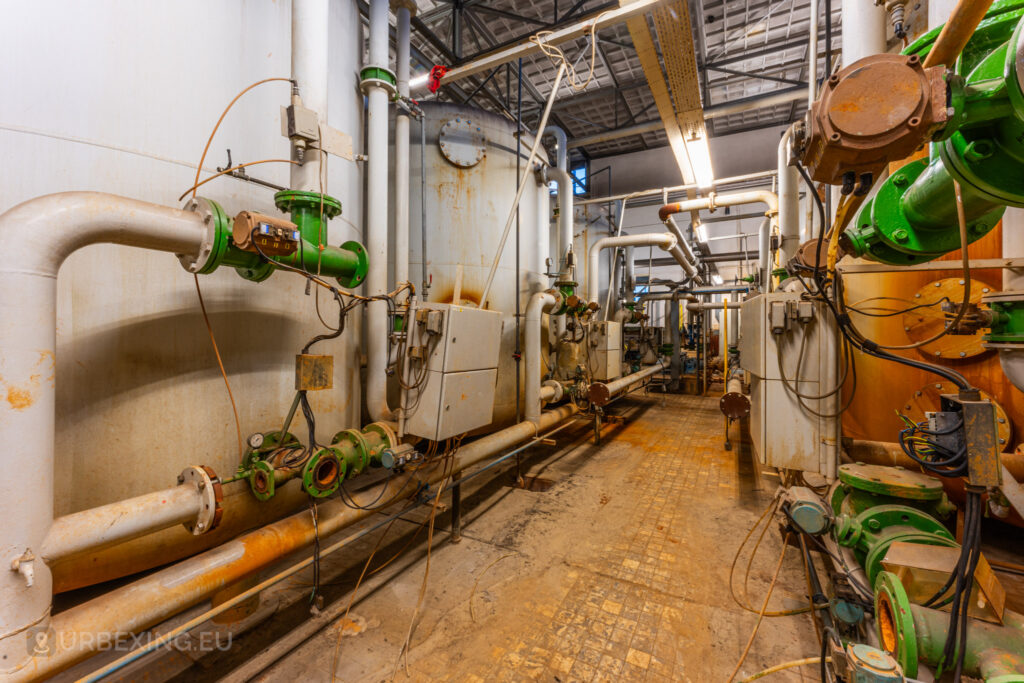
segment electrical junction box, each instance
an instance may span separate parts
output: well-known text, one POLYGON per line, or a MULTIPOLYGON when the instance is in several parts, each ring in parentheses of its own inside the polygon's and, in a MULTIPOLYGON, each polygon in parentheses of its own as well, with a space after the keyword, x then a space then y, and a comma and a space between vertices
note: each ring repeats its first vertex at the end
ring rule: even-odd
POLYGON ((589 356, 588 360, 589 370, 594 381, 607 381, 616 379, 622 376, 622 330, 621 323, 610 321, 597 321, 589 323, 588 344, 589 356))
POLYGON ((743 302, 741 309, 739 346, 740 366, 750 374, 750 430, 756 456, 767 466, 820 473, 830 481, 835 478, 839 454, 839 418, 820 417, 837 413, 841 404, 842 392, 823 398, 814 398, 835 388, 840 375, 838 333, 825 303, 803 300, 798 292, 781 291, 760 295, 743 302), (784 385, 783 376, 788 380, 789 385, 808 398, 799 399, 784 385), (782 366, 778 363, 781 344, 782 366))
POLYGON ((416 388, 402 392, 402 405, 409 411, 405 425, 406 433, 436 441, 447 439, 488 425, 492 422, 500 344, 503 323, 501 313, 456 305, 425 302, 418 304, 409 329, 408 349, 420 349, 419 359, 408 359, 407 383, 411 384, 422 378, 416 388))

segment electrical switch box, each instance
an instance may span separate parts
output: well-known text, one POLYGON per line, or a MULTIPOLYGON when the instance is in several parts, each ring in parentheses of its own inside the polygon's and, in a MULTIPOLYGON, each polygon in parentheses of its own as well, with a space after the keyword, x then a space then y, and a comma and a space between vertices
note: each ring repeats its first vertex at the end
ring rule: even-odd
POLYGON ((503 322, 499 312, 453 305, 426 302, 418 305, 409 330, 406 376, 406 383, 414 387, 403 392, 403 405, 412 408, 404 426, 407 433, 436 441, 447 439, 488 425, 492 422, 500 344, 503 322))
POLYGON ((316 112, 300 105, 294 104, 281 108, 281 117, 282 135, 293 140, 297 138, 310 142, 316 142, 319 138, 319 130, 318 117, 316 112))
POLYGON ((803 300, 798 292, 779 291, 754 297, 742 303, 739 345, 741 367, 750 373, 751 398, 750 431, 755 452, 760 462, 769 466, 819 473, 830 480, 836 476, 839 450, 839 418, 832 416, 838 413, 842 391, 822 396, 836 388, 839 377, 838 332, 824 303, 803 300))
POLYGON ((609 381, 619 378, 622 374, 622 328, 620 323, 611 321, 596 321, 589 324, 588 342, 589 356, 589 368, 593 381, 609 381))

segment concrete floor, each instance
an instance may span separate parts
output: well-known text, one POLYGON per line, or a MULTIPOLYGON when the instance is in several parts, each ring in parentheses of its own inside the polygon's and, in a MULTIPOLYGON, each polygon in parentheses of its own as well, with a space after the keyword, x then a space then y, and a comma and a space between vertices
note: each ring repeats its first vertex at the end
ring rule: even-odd
MULTIPOLYGON (((464 484, 463 541, 450 543, 448 513, 438 514, 424 597, 407 658, 399 658, 422 586, 428 557, 424 525, 430 513, 426 506, 396 521, 376 552, 370 571, 394 557, 383 570, 366 575, 346 621, 335 621, 262 673, 258 680, 331 681, 345 681, 418 680, 489 681, 546 680, 726 681, 758 617, 739 608, 728 595, 728 570, 741 539, 770 501, 776 483, 768 476, 756 492, 748 449, 722 450, 723 421, 715 398, 637 393, 609 407, 625 421, 604 425, 601 446, 594 446, 592 423, 581 422, 555 435, 557 445, 537 445, 523 455, 523 474, 554 482, 546 492, 509 487, 514 473, 491 471, 464 484)), ((737 680, 771 665, 818 654, 812 622, 807 614, 765 620, 737 680)), ((181 680, 218 680, 308 617, 305 600, 239 639, 231 652, 202 658, 181 680)), ((324 562, 326 601, 351 600, 352 588, 381 534, 377 532, 324 562)), ((798 551, 788 552, 769 610, 806 606, 806 583, 798 551)), ((749 601, 759 608, 782 545, 774 530, 767 535, 750 580, 749 601)), ((773 675, 775 681, 818 680, 814 666, 773 675)), ((308 575, 290 588, 308 593, 308 575)))

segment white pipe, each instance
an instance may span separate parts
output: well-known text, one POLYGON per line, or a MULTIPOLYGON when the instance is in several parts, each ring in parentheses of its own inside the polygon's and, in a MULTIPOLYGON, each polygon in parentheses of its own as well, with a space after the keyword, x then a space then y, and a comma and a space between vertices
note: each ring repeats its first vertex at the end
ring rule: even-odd
POLYGON ((631 246, 627 246, 624 251, 625 261, 625 285, 630 293, 629 299, 632 300, 636 285, 635 274, 635 247, 631 246))
POLYGON ((87 551, 92 552, 186 522, 197 518, 202 510, 205 499, 198 487, 192 484, 182 484, 170 489, 150 493, 126 500, 68 515, 55 519, 46 537, 41 550, 41 557, 50 564, 58 560, 87 551))
MULTIPOLYGON (((328 43, 329 9, 328 0, 292 0, 291 40, 291 59, 292 77, 297 85, 303 106, 316 112, 320 123, 326 125, 328 109, 328 43)), ((327 154, 310 148, 303 157, 304 163, 300 166, 290 165, 290 189, 319 193, 321 186, 326 187, 326 170, 328 159, 327 154), (320 177, 321 161, 316 154, 323 154, 322 165, 325 177, 320 177)))
MULTIPOLYGON (((1019 258, 1024 256, 1024 209, 1008 207, 1005 212, 1002 219, 1002 250, 1001 254, 1003 258, 1019 258)), ((1002 272, 1002 290, 1007 291, 1017 291, 1024 290, 1024 269, 1017 269, 1005 268, 1002 272)))
MULTIPOLYGON (((409 214, 410 176, 410 117, 404 108, 398 107, 396 111, 395 134, 395 284, 409 281, 409 242, 410 218, 409 214)), ((410 45, 411 3, 402 2, 398 4, 396 12, 397 20, 396 75, 398 93, 400 97, 409 97, 410 57, 410 45)))
MULTIPOLYGON (((691 302, 686 305, 687 310, 693 312, 706 311, 717 312, 721 312, 723 308, 723 301, 706 301, 704 302, 691 302)), ((743 302, 730 300, 725 302, 724 306, 727 310, 740 309, 743 302)))
POLYGON ((797 169, 789 164, 790 154, 790 144, 793 132, 792 126, 785 131, 780 140, 777 153, 778 173, 778 224, 780 228, 780 262, 783 266, 795 255, 800 245, 799 232, 799 195, 798 191, 799 177, 797 169))
POLYGON ((544 292, 537 292, 531 298, 526 308, 525 325, 525 369, 526 375, 524 416, 527 421, 537 424, 540 420, 542 395, 541 384, 542 369, 541 365, 542 347, 547 339, 542 339, 542 314, 553 309, 562 298, 554 289, 544 292))
MULTIPOLYGON (((818 5, 820 0, 810 0, 809 9, 810 13, 809 20, 808 69, 808 110, 812 107, 817 95, 817 72, 818 50, 818 5)), ((831 17, 827 17, 825 21, 830 21, 831 17)))
POLYGON ((543 130, 543 136, 552 135, 556 140, 556 168, 564 171, 568 171, 568 145, 567 134, 560 126, 554 125, 548 125, 543 130))
POLYGON ((703 284, 703 278, 699 276, 697 268, 698 263, 696 255, 681 229, 671 216, 667 216, 664 223, 671 233, 677 238, 678 248, 684 258, 680 264, 687 276, 692 278, 699 284, 703 284))
POLYGON ((556 180, 558 188, 558 204, 559 208, 558 225, 558 260, 557 267, 561 279, 571 279, 568 263, 568 254, 572 250, 574 226, 573 205, 573 183, 570 174, 564 170, 555 168, 549 170, 549 174, 556 180))
MULTIPOLYGON (((557 257, 557 245, 552 249, 550 234, 550 220, 551 216, 550 199, 550 193, 545 174, 538 173, 535 227, 536 231, 536 237, 532 246, 536 251, 535 263, 545 264, 549 261, 555 264, 557 257)), ((543 273, 547 271, 547 267, 544 267, 539 275, 528 274, 529 284, 528 291, 536 291, 548 287, 548 279, 543 273)))
MULTIPOLYGON (((677 245, 677 238, 670 233, 644 233, 640 234, 601 238, 592 244, 589 250, 589 255, 587 277, 587 302, 597 302, 599 297, 599 255, 602 250, 608 248, 643 245, 658 246, 671 253, 677 245)), ((677 260, 682 256, 680 251, 677 260)))
MULTIPOLYGON (((682 192, 688 190, 707 190, 696 184, 689 184, 651 189, 622 194, 578 200, 574 202, 576 206, 583 206, 593 204, 604 204, 609 202, 622 200, 627 202, 633 199, 660 195, 664 196, 670 193, 682 192)), ((772 179, 776 173, 776 168, 764 171, 718 179, 713 182, 713 187, 764 179, 772 179)))
POLYGON ((613 397, 626 391, 638 383, 655 374, 664 371, 664 365, 660 359, 654 365, 646 367, 639 371, 610 382, 596 382, 590 385, 588 392, 588 396, 591 402, 599 406, 606 405, 613 397))
POLYGON ((54 497, 56 298, 56 276, 63 261, 76 250, 95 243, 114 243, 200 258, 204 243, 209 243, 208 229, 199 214, 102 193, 72 192, 44 196, 17 205, 0 216, 0 334, 0 376, 6 388, 6 400, 0 403, 0 442, 6 444, 3 459, 7 475, 0 479, 0 569, 0 669, 16 668, 27 656, 23 629, 46 621, 52 597, 50 570, 40 560, 20 563, 21 573, 8 570, 19 557, 38 557, 53 520, 54 497), (26 585, 29 570, 34 573, 31 587, 26 585))
POLYGON ((761 291, 765 292, 769 291, 771 271, 770 234, 770 220, 766 217, 762 222, 759 228, 758 236, 759 256, 759 267, 761 278, 761 291))
POLYGON ((877 5, 873 2, 865 2, 861 0, 843 0, 841 9, 842 25, 841 45, 842 51, 842 65, 847 66, 867 56, 886 52, 886 34, 887 14, 883 5, 877 5))
MULTIPOLYGON (((370 266, 366 280, 366 294, 370 296, 384 295, 388 290, 388 119, 389 92, 382 86, 372 82, 366 85, 368 103, 367 116, 367 167, 366 246, 370 266)), ((393 421, 394 414, 387 401, 387 369, 389 337, 387 328, 388 310, 386 301, 376 301, 366 304, 367 346, 367 362, 366 397, 368 411, 373 421, 393 421)), ((389 0, 371 0, 369 28, 369 66, 387 67, 389 60, 389 0)))
MULTIPOLYGON (((82 635, 138 633, 208 598, 215 593, 313 543, 315 538, 325 538, 374 514, 375 506, 380 500, 395 501, 415 491, 406 477, 395 477, 379 485, 353 493, 355 508, 335 498, 319 503, 316 529, 309 513, 304 511, 248 533, 224 544, 61 612, 51 621, 56 633, 53 653, 37 657, 29 668, 10 678, 14 680, 45 679, 92 655, 103 641, 82 635)), ((463 445, 454 456, 448 469, 436 468, 424 474, 422 483, 431 484, 447 481, 449 476, 536 436, 540 432, 568 419, 579 411, 574 404, 568 404, 543 413, 538 424, 523 422, 463 445)), ((24 635, 14 639, 24 656, 27 652, 24 635)))

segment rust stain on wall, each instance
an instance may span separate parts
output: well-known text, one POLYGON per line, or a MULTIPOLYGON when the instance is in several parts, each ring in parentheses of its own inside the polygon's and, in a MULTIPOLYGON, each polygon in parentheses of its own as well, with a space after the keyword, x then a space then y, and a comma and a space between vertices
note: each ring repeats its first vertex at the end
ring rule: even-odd
POLYGON ((8 386, 6 400, 13 409, 21 411, 26 409, 33 405, 34 401, 31 391, 18 387, 8 386))

